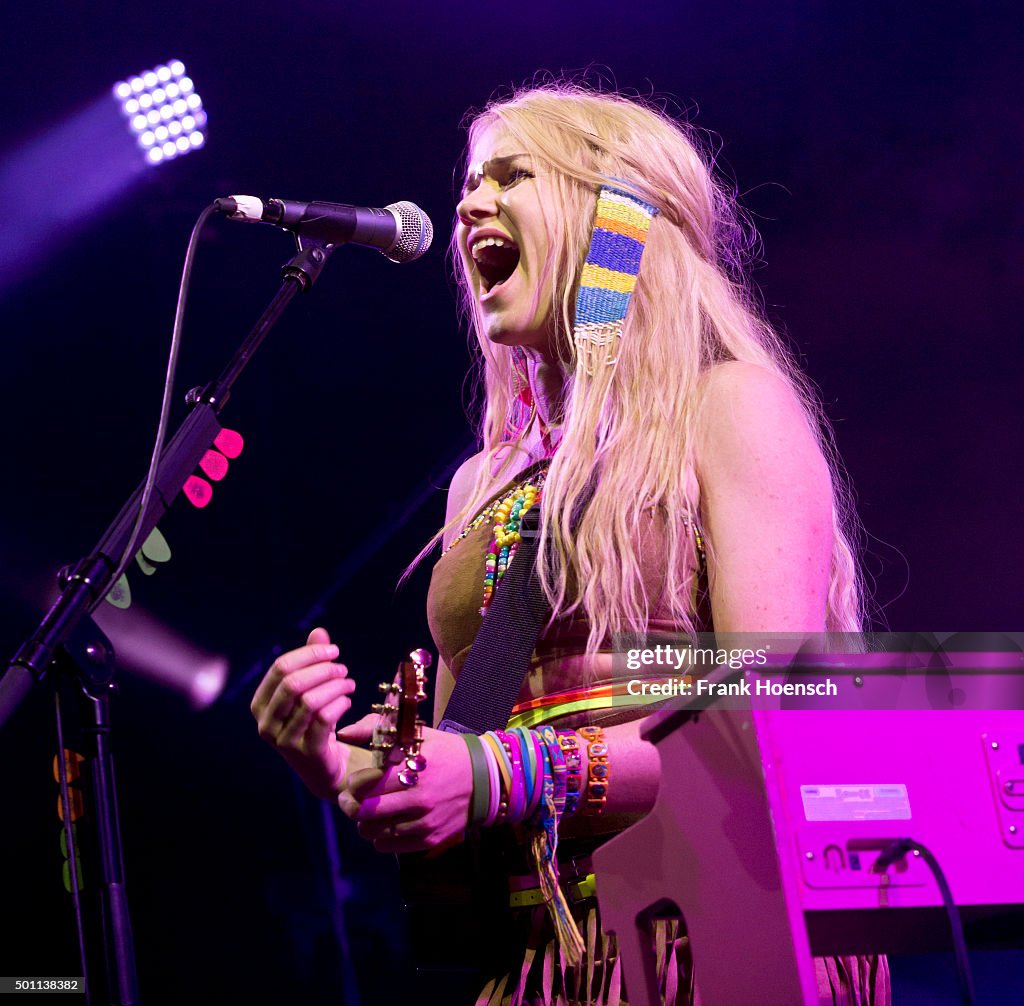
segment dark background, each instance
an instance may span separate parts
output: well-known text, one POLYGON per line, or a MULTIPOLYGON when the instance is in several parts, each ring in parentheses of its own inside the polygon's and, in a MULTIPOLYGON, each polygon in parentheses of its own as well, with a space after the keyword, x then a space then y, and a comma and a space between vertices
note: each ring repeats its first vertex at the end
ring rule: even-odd
MULTIPOLYGON (((20 279, 0 280, 0 393, 5 411, 0 529, 0 652, 11 653, 44 611, 55 569, 88 551, 145 469, 154 429, 181 262, 192 221, 211 198, 233 192, 378 205, 410 198, 432 215, 438 234, 429 257, 399 269, 372 252, 345 248, 334 257, 314 292, 291 310, 241 380, 223 418, 248 444, 205 512, 180 503, 162 525, 176 555, 152 580, 132 575, 137 604, 201 648, 231 659, 229 690, 214 707, 197 713, 179 696, 126 673, 116 707, 123 824, 144 997, 147 1002, 398 1002, 382 985, 394 975, 394 875, 339 821, 337 842, 325 837, 323 813, 255 735, 248 700, 275 647, 297 644, 317 602, 366 694, 408 649, 426 642, 422 573, 396 593, 399 572, 441 520, 446 470, 467 444, 464 335, 457 326, 446 259, 464 111, 536 72, 589 69, 591 78, 660 99, 705 131, 763 235, 763 263, 755 273, 768 309, 819 386, 860 503, 877 624, 896 629, 1021 630, 1020 600, 1022 221, 1020 182, 1024 132, 1017 5, 856 3, 580 4, 209 2, 176 8, 43 2, 8 10, 0 72, 5 101, 0 152, 9 158, 107 92, 115 81, 174 57, 184 60, 210 115, 206 149, 149 172, 88 221, 70 219, 20 279), (334 895, 343 898, 347 954, 331 918, 334 895), (328 878, 335 848, 344 874, 335 889, 328 878)), ((5 928, 0 973, 78 973, 68 902, 61 888, 50 701, 40 688, 1 736, 5 928)), ((278 231, 212 222, 199 246, 176 396, 215 375, 274 291, 290 240, 278 231)), ((940 1001, 926 986, 952 984, 951 963, 897 961, 904 1003, 940 1001)), ((991 1003, 1022 983, 1020 959, 977 958, 991 1003)), ((53 176, 73 181, 81 165, 59 162, 53 176)), ((0 242, 17 241, 0 214, 0 242)))

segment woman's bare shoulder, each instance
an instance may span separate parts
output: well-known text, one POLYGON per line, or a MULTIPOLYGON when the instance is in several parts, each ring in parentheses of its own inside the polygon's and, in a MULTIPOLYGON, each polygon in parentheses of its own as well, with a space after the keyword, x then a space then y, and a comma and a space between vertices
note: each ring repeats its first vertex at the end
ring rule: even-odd
MULTIPOLYGON (((450 524, 470 502, 473 490, 487 456, 487 451, 480 451, 463 461, 456 470, 451 480, 448 491, 445 522, 450 524)), ((448 539, 458 533, 458 529, 451 529, 446 534, 444 544, 447 548, 448 539)))
POLYGON ((703 377, 698 407, 697 466, 705 475, 708 469, 742 467, 760 469, 772 463, 782 454, 796 453, 814 466, 821 458, 819 443, 808 412, 793 384, 782 375, 759 365, 738 361, 732 361, 715 366, 703 377))
POLYGON ((723 407, 735 408, 740 407, 748 411, 774 411, 784 406, 797 415, 804 415, 798 394, 792 382, 776 371, 752 362, 733 360, 717 364, 708 370, 701 378, 699 403, 702 414, 708 419, 713 420, 723 407))

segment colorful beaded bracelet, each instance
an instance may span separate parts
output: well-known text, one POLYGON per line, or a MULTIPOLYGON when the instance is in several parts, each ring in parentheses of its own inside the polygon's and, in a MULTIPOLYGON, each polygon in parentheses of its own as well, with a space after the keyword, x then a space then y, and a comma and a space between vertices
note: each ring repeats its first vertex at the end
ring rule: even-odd
POLYGON ((586 790, 586 801, 583 807, 582 813, 600 814, 604 809, 607 799, 610 775, 610 767, 608 759, 608 749, 605 741, 604 732, 600 727, 589 726, 580 728, 579 732, 587 744, 588 768, 586 790))

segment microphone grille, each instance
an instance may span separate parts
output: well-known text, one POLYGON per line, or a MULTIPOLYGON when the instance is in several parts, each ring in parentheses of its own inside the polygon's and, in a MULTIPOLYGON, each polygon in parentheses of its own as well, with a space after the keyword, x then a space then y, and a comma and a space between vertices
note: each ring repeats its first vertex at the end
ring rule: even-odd
POLYGON ((433 236, 433 227, 430 218, 414 203, 407 201, 401 201, 384 207, 395 217, 398 224, 395 243, 382 254, 393 262, 402 263, 418 259, 430 248, 433 236))

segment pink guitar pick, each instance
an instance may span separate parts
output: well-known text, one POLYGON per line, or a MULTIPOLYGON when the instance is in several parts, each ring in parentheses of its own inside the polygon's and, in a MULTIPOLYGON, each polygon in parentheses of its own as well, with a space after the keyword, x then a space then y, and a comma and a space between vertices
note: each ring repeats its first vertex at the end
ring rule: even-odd
POLYGON ((228 471, 229 464, 227 458, 219 452, 214 450, 206 451, 206 453, 200 462, 200 467, 204 473, 213 481, 220 481, 225 477, 228 471))
POLYGON ((212 488, 208 482, 198 476, 192 475, 186 481, 183 488, 185 495, 192 504, 198 508, 206 507, 212 498, 213 492, 212 488))
POLYGON ((244 443, 242 436, 235 431, 225 428, 220 431, 215 438, 214 445, 228 458, 233 459, 238 457, 241 453, 243 449, 244 443))

